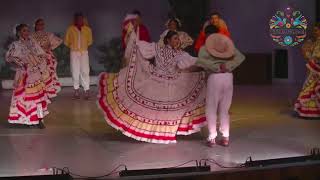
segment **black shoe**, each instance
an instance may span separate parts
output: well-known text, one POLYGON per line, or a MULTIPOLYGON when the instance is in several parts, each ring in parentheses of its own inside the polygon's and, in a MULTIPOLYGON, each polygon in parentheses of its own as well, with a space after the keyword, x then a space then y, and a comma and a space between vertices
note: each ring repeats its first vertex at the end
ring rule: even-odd
POLYGON ((215 139, 210 139, 209 141, 209 138, 206 142, 206 144, 207 146, 212 148, 213 147, 214 147, 216 143, 215 139))
POLYGON ((221 137, 223 138, 219 140, 217 144, 222 146, 227 147, 229 146, 229 138, 227 137, 221 137))
POLYGON ((84 95, 85 100, 89 100, 90 98, 90 93, 88 89, 86 92, 85 90, 85 97, 84 95))
POLYGON ((80 93, 78 89, 74 91, 73 99, 80 99, 80 93))
POLYGON ((46 128, 43 122, 41 121, 38 122, 40 123, 36 126, 40 129, 45 129, 46 128))
POLYGON ((21 124, 13 124, 9 123, 9 128, 18 129, 26 129, 30 128, 29 125, 21 124))

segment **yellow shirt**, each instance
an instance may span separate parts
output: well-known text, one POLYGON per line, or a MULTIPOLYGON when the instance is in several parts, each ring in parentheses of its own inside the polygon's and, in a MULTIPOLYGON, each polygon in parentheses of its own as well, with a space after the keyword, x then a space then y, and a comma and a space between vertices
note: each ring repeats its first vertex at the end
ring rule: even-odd
POLYGON ((73 51, 81 51, 79 52, 87 51, 89 46, 92 44, 92 32, 89 26, 83 26, 80 31, 76 26, 72 25, 67 29, 67 31, 65 37, 64 44, 68 47, 73 51))

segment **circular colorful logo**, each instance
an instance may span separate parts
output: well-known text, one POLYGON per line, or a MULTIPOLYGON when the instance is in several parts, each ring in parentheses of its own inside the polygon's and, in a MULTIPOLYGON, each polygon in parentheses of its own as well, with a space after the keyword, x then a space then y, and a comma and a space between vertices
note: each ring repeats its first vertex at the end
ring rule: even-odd
POLYGON ((270 34, 273 40, 282 46, 294 46, 299 44, 305 39, 306 35, 307 25, 307 21, 300 11, 294 10, 293 8, 289 7, 282 11, 277 11, 277 12, 271 19, 269 23, 270 27, 270 34))

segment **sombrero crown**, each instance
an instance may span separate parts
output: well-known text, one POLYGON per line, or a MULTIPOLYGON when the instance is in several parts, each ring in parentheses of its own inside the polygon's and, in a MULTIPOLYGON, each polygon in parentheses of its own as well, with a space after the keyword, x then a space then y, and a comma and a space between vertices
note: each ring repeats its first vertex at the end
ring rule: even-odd
POLYGON ((235 47, 231 39, 224 35, 219 34, 215 33, 216 34, 212 34, 206 39, 205 46, 207 51, 213 56, 219 58, 227 59, 232 57, 233 56, 234 56, 235 51, 235 47))

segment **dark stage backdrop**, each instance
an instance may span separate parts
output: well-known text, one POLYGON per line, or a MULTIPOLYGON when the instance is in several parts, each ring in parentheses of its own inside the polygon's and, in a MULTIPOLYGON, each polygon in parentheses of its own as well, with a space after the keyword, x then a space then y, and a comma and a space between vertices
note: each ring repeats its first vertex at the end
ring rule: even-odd
MULTIPOLYGON (((98 51, 104 47, 102 46, 110 46, 109 40, 113 39, 113 42, 118 42, 118 38, 120 37, 121 23, 126 13, 136 9, 140 10, 143 14, 143 20, 148 27, 153 40, 157 41, 161 32, 165 29, 164 24, 167 18, 168 12, 170 8, 169 4, 167 0, 117 0, 94 0, 90 1, 86 0, 2 0, 0 7, 0 54, 0 65, 2 66, 4 61, 3 57, 5 41, 12 35, 12 31, 14 26, 19 23, 24 22, 32 25, 34 20, 39 17, 43 17, 46 21, 48 31, 58 33, 62 35, 72 20, 73 13, 76 11, 81 11, 88 16, 89 24, 92 26, 94 38, 94 45, 90 51, 90 56, 92 64, 92 69, 96 71, 100 71, 104 70, 104 64, 99 64, 101 57, 106 55, 105 52, 98 51)), ((67 58, 63 49, 58 52, 60 58, 67 58)), ((60 72, 65 73, 61 68, 65 68, 60 65, 60 72)), ((114 51, 116 47, 111 47, 111 51, 114 51)), ((66 74, 70 71, 66 69, 66 74)))
MULTIPOLYGON (((117 56, 112 52, 116 52, 116 45, 119 41, 121 22, 126 13, 134 9, 138 9, 142 11, 145 24, 148 26, 154 41, 158 41, 160 33, 165 29, 164 24, 167 19, 169 11, 176 10, 178 15, 186 19, 184 10, 188 10, 187 15, 194 14, 198 14, 199 18, 191 17, 198 20, 191 25, 195 26, 185 25, 190 28, 191 34, 196 34, 196 29, 203 19, 203 15, 205 11, 209 11, 216 10, 220 12, 227 23, 237 47, 245 53, 251 53, 272 54, 275 49, 279 49, 279 46, 273 43, 269 35, 269 28, 268 24, 269 20, 276 11, 284 9, 290 2, 302 11, 312 25, 315 21, 316 15, 316 0, 292 0, 288 1, 270 0, 267 1, 247 0, 236 1, 232 0, 211 0, 197 4, 194 10, 187 8, 180 8, 182 1, 188 3, 196 2, 192 0, 121 0, 117 1, 113 0, 66 0, 62 1, 44 0, 2 0, 0 8, 0 54, 0 65, 3 65, 3 46, 9 35, 12 35, 12 29, 16 23, 23 22, 31 24, 38 17, 42 17, 46 19, 47 23, 47 30, 62 34, 70 23, 72 19, 72 15, 74 11, 82 11, 88 16, 89 22, 93 29, 95 43, 90 52, 92 63, 92 67, 94 71, 100 71, 105 70, 105 66, 110 66, 112 72, 113 65, 99 64, 99 61, 107 62, 100 56, 112 56, 115 60, 117 56), (170 1, 178 3, 178 9, 170 7, 170 1), (106 54, 105 48, 110 48, 109 54, 106 54), (113 40, 110 46, 109 40, 113 40)), ((287 48, 288 52, 288 79, 290 83, 303 83, 305 76, 305 62, 302 57, 300 51, 300 46, 293 48, 287 48)), ((63 49, 57 53, 64 59, 66 54, 63 49)), ((62 71, 69 71, 67 69, 62 71)))
POLYGON ((272 54, 275 50, 280 48, 288 50, 288 82, 302 84, 305 79, 306 74, 305 61, 302 56, 300 49, 301 45, 291 48, 282 48, 273 42, 269 35, 269 19, 279 10, 284 10, 289 4, 294 6, 298 9, 301 10, 308 20, 311 29, 316 17, 316 10, 315 5, 317 0, 244 0, 235 1, 233 0, 216 0, 212 1, 211 8, 220 11, 223 17, 226 21, 231 32, 232 38, 235 42, 236 46, 238 46, 240 50, 250 53, 260 53, 262 54, 267 53, 272 54))

